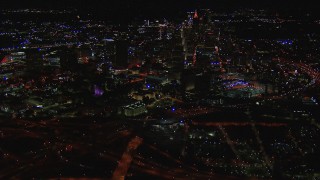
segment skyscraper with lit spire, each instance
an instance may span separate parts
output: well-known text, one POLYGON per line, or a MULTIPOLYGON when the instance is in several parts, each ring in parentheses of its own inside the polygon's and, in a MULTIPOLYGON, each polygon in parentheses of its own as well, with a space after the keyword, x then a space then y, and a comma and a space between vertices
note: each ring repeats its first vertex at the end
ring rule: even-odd
POLYGON ((193 16, 193 27, 196 31, 197 32, 199 28, 199 22, 200 24, 198 12, 196 9, 193 16))

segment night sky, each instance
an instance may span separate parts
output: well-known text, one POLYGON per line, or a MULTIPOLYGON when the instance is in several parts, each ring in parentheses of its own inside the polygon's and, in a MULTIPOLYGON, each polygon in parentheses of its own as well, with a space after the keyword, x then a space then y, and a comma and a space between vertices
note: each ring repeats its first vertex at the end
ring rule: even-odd
POLYGON ((32 7, 43 8, 67 8, 65 7, 82 8, 96 9, 100 10, 114 8, 118 9, 125 8, 143 7, 147 7, 156 8, 155 10, 162 8, 175 9, 186 8, 190 8, 196 6, 200 7, 215 8, 221 8, 248 7, 269 8, 292 9, 296 9, 301 8, 312 9, 316 10, 317 6, 310 0, 303 0, 298 1, 294 0, 1 0, 1 7, 7 7, 14 8, 27 7, 34 8, 32 7))
POLYGON ((93 11, 101 13, 106 11, 110 11, 119 10, 117 11, 125 10, 130 12, 143 11, 139 13, 151 14, 164 13, 173 13, 178 11, 176 10, 183 10, 192 8, 196 7, 205 8, 237 8, 241 7, 260 8, 267 8, 285 10, 295 10, 299 9, 312 10, 316 11, 318 9, 311 0, 298 1, 288 0, 1 0, 2 4, 1 5, 2 8, 48 8, 74 8, 93 11))
POLYGON ((319 14, 318 9, 311 0, 298 1, 286 0, 1 0, 2 4, 1 5, 2 8, 49 8, 47 9, 75 8, 84 13, 90 12, 98 17, 107 18, 111 18, 117 20, 122 20, 138 16, 155 17, 168 17, 177 16, 177 11, 182 13, 188 10, 192 10, 196 8, 201 8, 220 9, 224 11, 229 9, 232 10, 239 8, 258 8, 269 9, 278 11, 289 12, 295 14, 302 14, 306 12, 310 12, 315 14, 319 14))

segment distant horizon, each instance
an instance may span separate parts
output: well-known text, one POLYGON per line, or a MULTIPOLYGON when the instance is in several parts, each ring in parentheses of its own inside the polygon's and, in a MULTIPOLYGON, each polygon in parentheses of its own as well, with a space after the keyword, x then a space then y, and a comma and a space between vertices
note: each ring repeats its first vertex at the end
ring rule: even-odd
POLYGON ((283 10, 288 9, 312 9, 316 10, 317 8, 312 1, 308 0, 304 1, 276 0, 214 0, 27 0, 3 0, 0 8, 66 8, 76 8, 93 9, 126 8, 138 6, 145 6, 147 7, 151 5, 155 7, 176 8, 234 8, 238 7, 265 8, 283 8, 283 10))
POLYGON ((126 22, 130 21, 134 18, 165 18, 178 17, 186 11, 190 11, 195 9, 204 8, 225 11, 233 11, 237 9, 249 8, 258 9, 266 9, 283 13, 287 13, 300 16, 305 14, 306 11, 317 18, 320 17, 320 13, 315 6, 314 7, 310 1, 305 1, 301 2, 285 0, 279 1, 274 0, 266 1, 244 0, 240 1, 236 0, 197 0, 148 0, 108 0, 106 1, 100 0, 47 0, 43 1, 39 0, 31 0, 27 1, 21 0, 4 0, 0 8, 1 9, 22 9, 26 8, 45 9, 74 9, 78 10, 80 14, 85 15, 88 13, 92 14, 97 19, 111 20, 117 22, 126 22))

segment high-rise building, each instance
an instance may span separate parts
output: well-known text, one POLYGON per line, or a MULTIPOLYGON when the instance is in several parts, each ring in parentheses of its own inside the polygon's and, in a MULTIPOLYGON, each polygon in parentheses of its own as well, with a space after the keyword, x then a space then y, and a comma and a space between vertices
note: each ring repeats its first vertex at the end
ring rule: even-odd
POLYGON ((216 53, 216 49, 217 48, 213 47, 197 46, 196 49, 194 62, 196 66, 196 67, 201 68, 207 68, 211 66, 211 63, 218 60, 215 51, 216 53))
POLYGON ((199 26, 200 20, 198 13, 198 12, 196 9, 193 17, 193 27, 197 32, 199 30, 199 26))
POLYGON ((197 93, 199 97, 205 97, 209 93, 211 85, 210 82, 211 84, 211 77, 210 73, 207 72, 205 73, 196 74, 195 79, 195 92, 197 93))
POLYGON ((68 70, 76 70, 78 63, 77 55, 75 51, 71 49, 62 49, 60 55, 60 64, 63 69, 68 70))
POLYGON ((180 77, 181 85, 181 89, 183 93, 186 91, 188 91, 194 89, 195 83, 195 74, 193 70, 191 69, 184 69, 181 74, 181 79, 180 77))
POLYGON ((128 64, 128 41, 124 40, 118 40, 116 43, 116 53, 115 58, 113 62, 113 66, 125 68, 127 68, 128 64))

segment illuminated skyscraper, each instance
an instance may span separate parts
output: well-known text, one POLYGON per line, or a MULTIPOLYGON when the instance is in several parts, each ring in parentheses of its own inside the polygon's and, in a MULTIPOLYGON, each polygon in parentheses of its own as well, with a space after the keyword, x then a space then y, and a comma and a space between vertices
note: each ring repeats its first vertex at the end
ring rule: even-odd
POLYGON ((193 29, 194 27, 197 31, 199 27, 200 18, 199 20, 199 17, 198 12, 196 9, 193 17, 193 29))

